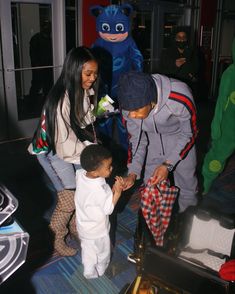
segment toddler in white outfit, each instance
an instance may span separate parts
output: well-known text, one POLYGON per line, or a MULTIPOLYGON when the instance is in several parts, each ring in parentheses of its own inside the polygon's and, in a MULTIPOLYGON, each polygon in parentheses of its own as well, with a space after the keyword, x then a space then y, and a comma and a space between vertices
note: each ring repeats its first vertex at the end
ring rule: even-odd
POLYGON ((111 245, 109 235, 110 225, 109 216, 113 211, 115 205, 121 195, 123 188, 123 179, 120 177, 116 177, 115 182, 112 188, 106 183, 105 178, 110 176, 112 169, 112 156, 110 152, 101 145, 92 144, 86 147, 81 154, 80 161, 82 168, 76 171, 76 185, 75 200, 76 212, 77 228, 80 240, 81 240, 81 250, 82 261, 84 268, 84 275, 87 279, 96 278, 103 275, 109 264, 110 260, 111 245))

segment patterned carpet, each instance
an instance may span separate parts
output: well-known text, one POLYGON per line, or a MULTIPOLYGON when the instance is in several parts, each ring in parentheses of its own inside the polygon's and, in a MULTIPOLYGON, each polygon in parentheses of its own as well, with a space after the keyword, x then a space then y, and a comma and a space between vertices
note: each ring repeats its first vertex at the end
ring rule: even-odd
POLYGON ((7 144, 0 144, 0 180, 12 193, 19 200, 19 206, 14 216, 20 223, 30 236, 26 262, 9 277, 5 282, 0 285, 0 294, 15 294, 20 292, 26 294, 57 294, 90 293, 94 294, 117 293, 127 284, 133 281, 136 275, 135 266, 127 261, 127 254, 133 250, 133 234, 135 229, 138 206, 138 194, 131 191, 124 193, 116 207, 117 213, 116 242, 111 262, 104 277, 92 280, 83 279, 80 252, 75 257, 66 257, 62 258, 55 253, 51 251, 48 232, 48 214, 50 215, 55 199, 53 199, 53 194, 46 186, 44 177, 41 169, 34 157, 30 156, 26 150, 30 140, 21 140, 7 144))
POLYGON ((43 265, 34 272, 31 278, 31 283, 38 294, 65 294, 79 293, 84 294, 89 293, 106 294, 119 293, 122 288, 127 284, 133 281, 136 275, 135 266, 127 261, 126 257, 133 247, 133 235, 136 224, 136 219, 138 204, 138 195, 136 192, 130 199, 127 205, 117 215, 116 245, 113 251, 113 254, 111 262, 104 276, 97 279, 87 280, 83 277, 83 268, 81 262, 80 251, 75 257, 60 257, 55 254, 43 265))
MULTIPOLYGON (((111 294, 119 293, 125 286, 133 281, 136 275, 136 270, 134 265, 127 261, 127 255, 133 250, 133 236, 136 224, 136 219, 139 199, 138 192, 131 195, 123 195, 117 213, 116 241, 110 264, 104 276, 97 279, 87 280, 83 277, 83 267, 81 263, 80 249, 75 257, 62 257, 51 251, 48 233, 46 225, 38 230, 34 229, 30 234, 30 239, 26 262, 0 286, 0 294, 15 294, 20 292, 26 294, 71 294, 79 293, 84 294, 88 293, 95 294, 111 294)), ((33 220, 32 224, 36 224, 33 220)))

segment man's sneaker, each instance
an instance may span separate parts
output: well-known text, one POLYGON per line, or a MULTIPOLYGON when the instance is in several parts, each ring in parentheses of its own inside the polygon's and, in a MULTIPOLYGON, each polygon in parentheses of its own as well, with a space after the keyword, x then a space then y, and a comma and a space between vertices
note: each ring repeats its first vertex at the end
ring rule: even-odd
POLYGON ((129 253, 131 254, 128 254, 127 259, 129 261, 132 263, 133 263, 137 264, 135 263, 140 262, 140 259, 137 254, 133 253, 129 253))

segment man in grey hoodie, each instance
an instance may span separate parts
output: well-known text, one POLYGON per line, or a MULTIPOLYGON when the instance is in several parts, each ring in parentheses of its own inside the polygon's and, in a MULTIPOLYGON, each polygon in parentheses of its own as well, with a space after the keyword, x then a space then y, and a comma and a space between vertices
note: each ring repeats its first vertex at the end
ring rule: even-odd
POLYGON ((131 157, 128 166, 128 174, 125 180, 126 190, 134 185, 135 180, 140 178, 142 170, 144 169, 144 182, 146 183, 152 177, 152 185, 156 184, 168 178, 169 173, 173 173, 174 179, 174 184, 180 188, 180 192, 178 200, 179 208, 179 213, 184 212, 186 208, 197 204, 197 179, 195 174, 196 164, 195 139, 197 135, 196 116, 196 109, 190 89, 185 83, 159 74, 149 74, 138 72, 130 72, 122 75, 119 81, 118 90, 118 101, 122 111, 130 138, 130 145, 131 157))

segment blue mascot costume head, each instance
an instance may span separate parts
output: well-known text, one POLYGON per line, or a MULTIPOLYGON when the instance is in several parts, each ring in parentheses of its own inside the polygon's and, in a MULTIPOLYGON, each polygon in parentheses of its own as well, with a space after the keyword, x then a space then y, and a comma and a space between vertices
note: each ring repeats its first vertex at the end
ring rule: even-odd
POLYGON ((118 7, 120 6, 112 5, 101 9, 100 6, 97 8, 93 8, 92 11, 97 14, 96 27, 97 31, 102 39, 107 41, 108 42, 121 42, 125 40, 128 36, 128 35, 130 28, 130 22, 129 15, 130 15, 132 11, 132 7, 130 5, 126 4, 125 5, 118 7))

